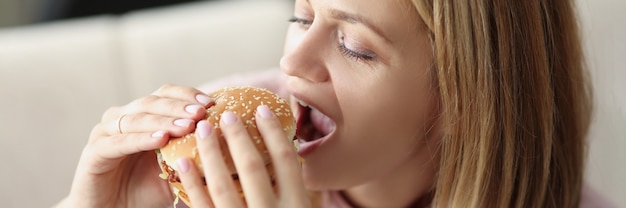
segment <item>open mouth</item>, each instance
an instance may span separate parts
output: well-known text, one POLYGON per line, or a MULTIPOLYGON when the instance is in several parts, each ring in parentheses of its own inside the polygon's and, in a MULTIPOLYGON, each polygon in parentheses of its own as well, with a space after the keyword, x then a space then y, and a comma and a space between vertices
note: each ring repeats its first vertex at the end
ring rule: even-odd
POLYGON ((305 153, 311 151, 320 144, 322 143, 323 139, 329 135, 335 130, 336 124, 332 119, 313 107, 304 102, 300 100, 296 99, 298 107, 296 117, 297 115, 297 121, 296 136, 300 144, 300 149, 299 153, 301 156, 305 153))

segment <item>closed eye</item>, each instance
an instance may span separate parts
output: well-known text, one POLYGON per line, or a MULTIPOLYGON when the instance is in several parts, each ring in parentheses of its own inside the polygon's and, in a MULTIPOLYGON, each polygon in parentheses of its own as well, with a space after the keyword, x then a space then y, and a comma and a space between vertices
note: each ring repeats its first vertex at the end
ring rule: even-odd
POLYGON ((342 53, 346 57, 355 59, 355 61, 363 61, 367 62, 376 60, 376 56, 377 55, 372 52, 368 51, 360 52, 362 51, 357 51, 347 48, 344 43, 339 43, 338 46, 339 49, 342 53))
POLYGON ((301 18, 296 17, 292 17, 292 18, 288 20, 288 21, 292 23, 296 23, 300 25, 302 27, 306 29, 310 27, 313 22, 312 20, 309 20, 301 18))

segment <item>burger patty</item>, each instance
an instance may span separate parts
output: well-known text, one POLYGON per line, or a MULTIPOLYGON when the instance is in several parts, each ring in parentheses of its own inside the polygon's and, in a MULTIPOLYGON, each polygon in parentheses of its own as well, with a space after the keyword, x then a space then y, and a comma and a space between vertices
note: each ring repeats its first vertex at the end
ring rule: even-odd
MULTIPOLYGON (((171 183, 175 183, 176 182, 181 183, 181 181, 176 171, 172 169, 169 165, 167 165, 165 161, 162 161, 161 164, 163 171, 164 169, 167 175, 167 179, 166 180, 171 183)), ((238 174, 232 174, 231 176, 233 180, 238 181, 239 181, 239 177, 238 174)), ((207 185, 206 182, 205 177, 202 177, 202 179, 203 185, 207 185)), ((275 181, 273 177, 271 177, 271 184, 274 185, 275 185, 275 181)))

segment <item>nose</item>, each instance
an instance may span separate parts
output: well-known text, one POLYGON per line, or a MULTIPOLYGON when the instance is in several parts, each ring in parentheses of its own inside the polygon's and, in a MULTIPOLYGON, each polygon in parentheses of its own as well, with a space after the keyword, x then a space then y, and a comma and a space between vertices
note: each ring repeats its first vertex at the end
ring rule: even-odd
POLYGON ((324 35, 322 30, 318 30, 312 25, 307 31, 300 34, 293 35, 293 31, 287 39, 284 56, 280 59, 280 68, 286 75, 298 77, 314 83, 318 83, 328 81, 330 77, 326 64, 324 60, 330 54, 326 47, 328 40, 328 35, 324 35))

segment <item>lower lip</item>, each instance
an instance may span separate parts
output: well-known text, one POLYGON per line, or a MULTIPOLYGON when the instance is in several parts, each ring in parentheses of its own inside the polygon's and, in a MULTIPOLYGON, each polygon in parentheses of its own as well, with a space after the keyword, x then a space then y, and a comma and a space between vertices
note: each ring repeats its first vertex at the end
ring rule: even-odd
POLYGON ((322 144, 327 140, 332 133, 314 141, 306 142, 301 141, 303 140, 298 140, 299 144, 299 147, 298 154, 300 157, 304 157, 310 154, 314 151, 322 144))

